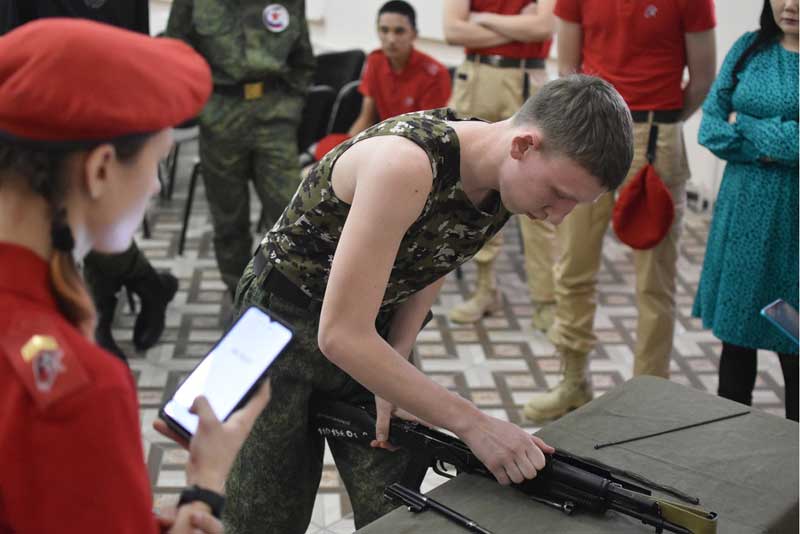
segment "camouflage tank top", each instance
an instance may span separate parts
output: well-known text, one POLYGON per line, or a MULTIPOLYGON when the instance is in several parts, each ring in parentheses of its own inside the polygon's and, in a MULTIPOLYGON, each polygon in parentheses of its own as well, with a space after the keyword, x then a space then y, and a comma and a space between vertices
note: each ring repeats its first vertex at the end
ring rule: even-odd
POLYGON ((321 301, 324 295, 334 253, 350 208, 334 194, 331 180, 332 170, 337 159, 352 145, 367 138, 390 135, 407 138, 422 148, 429 158, 433 174, 432 188, 420 215, 408 229, 401 242, 385 293, 381 308, 386 309, 398 304, 468 260, 506 223, 511 214, 501 205, 498 195, 490 212, 481 211, 471 202, 463 190, 460 175, 460 145, 456 133, 445 121, 459 121, 450 109, 444 108, 397 116, 373 126, 336 147, 319 162, 302 182, 283 214, 262 240, 261 252, 276 269, 314 300, 321 301))

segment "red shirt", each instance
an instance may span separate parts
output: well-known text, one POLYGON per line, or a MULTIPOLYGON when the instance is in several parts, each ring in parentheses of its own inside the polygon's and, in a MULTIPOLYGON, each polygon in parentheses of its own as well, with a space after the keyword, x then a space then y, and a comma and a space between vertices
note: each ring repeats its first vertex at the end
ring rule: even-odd
POLYGON ((408 112, 446 107, 451 91, 451 79, 446 67, 431 57, 412 48, 408 62, 402 71, 396 72, 392 70, 389 60, 381 50, 374 50, 368 57, 359 88, 362 95, 374 98, 380 121, 408 112))
MULTIPOLYGON (((498 55, 511 58, 547 58, 553 39, 548 39, 544 41, 526 43, 520 42, 513 42, 497 46, 477 49, 465 48, 467 54, 475 53, 481 55, 498 55)), ((506 15, 518 15, 522 9, 532 2, 530 0, 471 0, 469 9, 474 12, 485 12, 506 15)))
POLYGON ((686 61, 685 34, 710 30, 716 26, 713 0, 557 0, 554 13, 563 20, 582 25, 581 72, 600 77, 613 84, 632 110, 655 110, 678 109, 683 108, 682 77, 686 61))
POLYGON ((129 534, 155 533, 159 531, 153 516, 150 486, 143 458, 136 393, 130 372, 122 362, 93 344, 60 315, 49 286, 47 263, 28 249, 0 242, 0 407, 0 532, 83 534, 91 532, 109 532, 129 534))

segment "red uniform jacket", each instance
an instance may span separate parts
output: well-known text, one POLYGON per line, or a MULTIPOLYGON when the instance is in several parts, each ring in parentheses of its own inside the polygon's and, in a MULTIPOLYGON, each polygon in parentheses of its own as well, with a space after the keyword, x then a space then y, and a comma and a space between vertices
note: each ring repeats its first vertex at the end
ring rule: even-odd
POLYGON ((27 248, 0 243, 0 411, 0 533, 94 533, 137 534, 158 532, 152 511, 152 496, 143 457, 136 394, 132 378, 126 366, 85 338, 60 315, 49 286, 47 263, 27 248))

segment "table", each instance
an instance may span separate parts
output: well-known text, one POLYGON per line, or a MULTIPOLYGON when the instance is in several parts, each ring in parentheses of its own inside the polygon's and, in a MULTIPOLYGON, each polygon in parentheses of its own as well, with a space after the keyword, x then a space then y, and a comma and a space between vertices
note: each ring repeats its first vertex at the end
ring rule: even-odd
MULTIPOLYGON (((718 534, 798 533, 798 424, 757 410, 747 415, 595 451, 594 444, 647 434, 736 413, 748 408, 730 401, 656 377, 638 377, 541 429, 537 435, 555 447, 642 475, 654 481, 699 497, 702 508, 719 513, 718 534)), ((614 512, 599 515, 586 513, 569 516, 529 499, 520 492, 479 476, 462 474, 430 492, 430 496, 468 516, 495 534, 563 532, 589 534, 654 532, 653 528, 614 512)), ((421 533, 462 534, 468 531, 430 511, 414 514, 401 507, 358 531, 367 534, 416 534, 421 533)), ((653 492, 671 500, 676 498, 653 492)))

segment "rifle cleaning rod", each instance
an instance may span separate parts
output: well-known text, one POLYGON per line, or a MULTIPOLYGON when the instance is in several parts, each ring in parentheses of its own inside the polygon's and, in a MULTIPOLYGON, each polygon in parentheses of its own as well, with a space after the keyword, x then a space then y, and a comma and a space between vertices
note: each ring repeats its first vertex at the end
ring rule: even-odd
POLYGON ((623 444, 635 441, 658 436, 678 431, 705 425, 749 414, 750 410, 737 413, 713 419, 699 422, 662 431, 650 434, 639 436, 617 441, 604 443, 599 443, 594 445, 594 449, 598 450, 606 447, 623 444))
POLYGON ((439 502, 416 491, 406 487, 399 483, 394 483, 386 488, 386 493, 399 497, 404 500, 409 501, 415 501, 424 503, 423 509, 427 507, 441 514, 450 520, 460 525, 473 532, 480 534, 493 534, 479 525, 474 521, 453 509, 439 502))

